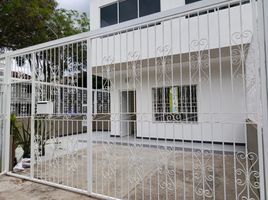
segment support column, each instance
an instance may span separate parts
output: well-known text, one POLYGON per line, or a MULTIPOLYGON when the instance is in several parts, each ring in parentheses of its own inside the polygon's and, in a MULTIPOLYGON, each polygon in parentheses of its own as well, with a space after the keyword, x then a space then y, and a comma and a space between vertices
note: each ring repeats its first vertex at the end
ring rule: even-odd
POLYGON ((93 120, 92 113, 92 67, 91 59, 92 57, 92 40, 89 38, 87 41, 87 173, 88 193, 91 194, 92 194, 92 188, 93 178, 92 173, 93 175, 92 169, 93 163, 93 158, 92 139, 92 118, 93 120))
POLYGON ((32 59, 32 63, 31 82, 32 91, 31 102, 31 160, 30 177, 33 178, 34 178, 34 167, 35 159, 34 150, 35 144, 34 146, 35 132, 35 126, 34 128, 35 120, 35 107, 36 103, 35 100, 36 94, 35 96, 36 90, 36 79, 35 81, 36 73, 36 69, 37 65, 36 60, 36 54, 34 53, 31 54, 32 59))
POLYGON ((262 114, 262 127, 262 134, 260 140, 263 148, 259 150, 261 154, 260 155, 260 161, 263 165, 260 168, 260 176, 261 182, 260 186, 261 192, 261 199, 267 199, 268 197, 268 140, 268 85, 268 11, 268 0, 259 0, 258 3, 258 34, 259 38, 260 56, 260 64, 261 86, 262 114))
POLYGON ((4 96, 5 102, 4 100, 5 110, 4 132, 4 136, 3 141, 4 139, 3 150, 3 161, 4 171, 6 172, 10 171, 10 168, 13 161, 11 160, 10 141, 10 117, 11 97, 11 67, 12 69, 11 63, 12 65, 11 59, 10 57, 6 57, 6 63, 4 73, 4 81, 5 87, 4 96))

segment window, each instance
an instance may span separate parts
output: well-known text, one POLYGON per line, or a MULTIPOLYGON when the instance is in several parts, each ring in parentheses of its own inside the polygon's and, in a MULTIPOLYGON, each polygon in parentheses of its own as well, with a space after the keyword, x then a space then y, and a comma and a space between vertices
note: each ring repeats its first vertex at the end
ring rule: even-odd
POLYGON ((158 12, 160 12, 160 0, 122 0, 110 5, 101 8, 101 27, 104 27, 133 19, 151 14, 158 12))
POLYGON ((119 2, 119 22, 122 22, 137 18, 138 16, 137 4, 137 0, 124 0, 126 1, 119 2))
POLYGON ((93 99, 92 97, 93 103, 93 112, 94 114, 101 113, 101 114, 106 113, 110 113, 110 93, 106 91, 94 90, 93 93, 93 99))
POLYGON ((101 27, 105 27, 110 25, 117 24, 118 22, 118 16, 117 7, 117 3, 114 3, 114 4, 101 8, 101 27))
POLYGON ((196 86, 178 86, 174 87, 153 88, 153 105, 154 117, 155 121, 160 121, 181 122, 197 122, 198 119, 197 114, 197 101, 196 86))
POLYGON ((160 0, 140 0, 139 7, 139 9, 140 17, 155 13, 160 12, 160 0))

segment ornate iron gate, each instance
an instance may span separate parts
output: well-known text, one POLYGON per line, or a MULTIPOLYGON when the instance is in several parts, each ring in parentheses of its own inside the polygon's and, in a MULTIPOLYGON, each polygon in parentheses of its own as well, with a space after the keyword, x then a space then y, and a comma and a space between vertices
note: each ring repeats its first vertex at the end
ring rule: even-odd
MULTIPOLYGON (((6 147, 7 151, 21 162, 9 174, 99 197, 119 199, 264 199, 263 158, 262 136, 265 124, 263 120, 263 82, 266 77, 260 76, 264 69, 261 64, 261 44, 258 3, 254 0, 216 0, 212 2, 202 2, 131 21, 131 22, 17 51, 6 55, 9 60, 11 81, 10 86, 10 114, 16 115, 16 123, 11 124, 11 131, 16 126, 20 127, 18 134, 25 136, 23 142, 30 145, 6 147), (29 161, 31 168, 26 168, 29 161)), ((14 143, 18 138, 12 137, 14 143)))

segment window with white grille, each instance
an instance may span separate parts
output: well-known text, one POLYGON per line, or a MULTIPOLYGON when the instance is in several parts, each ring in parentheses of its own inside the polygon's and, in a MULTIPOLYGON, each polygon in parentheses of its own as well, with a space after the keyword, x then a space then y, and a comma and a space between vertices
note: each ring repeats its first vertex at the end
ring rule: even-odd
POLYGON ((180 122, 198 122, 197 107, 197 93, 196 86, 172 86, 174 87, 169 87, 153 88, 153 103, 154 121, 180 122))

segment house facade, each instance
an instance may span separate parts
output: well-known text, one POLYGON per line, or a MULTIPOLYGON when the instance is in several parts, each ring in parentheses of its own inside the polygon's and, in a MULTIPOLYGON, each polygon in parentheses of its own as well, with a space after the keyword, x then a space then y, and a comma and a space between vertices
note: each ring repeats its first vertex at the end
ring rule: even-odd
MULTIPOLYGON (((227 7, 217 7, 205 12, 194 12, 185 16, 177 16, 160 22, 156 21, 137 28, 100 38, 92 39, 92 56, 93 74, 110 80, 110 85, 108 89, 111 95, 111 136, 123 137, 133 135, 138 138, 146 138, 199 141, 234 143, 245 143, 246 133, 245 123, 249 118, 254 119, 254 113, 248 117, 249 109, 256 109, 254 102, 254 89, 250 88, 250 79, 245 77, 253 76, 250 68, 253 49, 252 45, 254 24, 252 22, 253 5, 248 0, 240 4, 234 4, 227 7)), ((132 0, 120 1, 108 0, 104 1, 92 0, 90 9, 91 29, 105 28, 115 24, 129 22, 141 17, 149 17, 158 12, 169 12, 182 6, 191 6, 200 3, 193 0, 132 0)))

